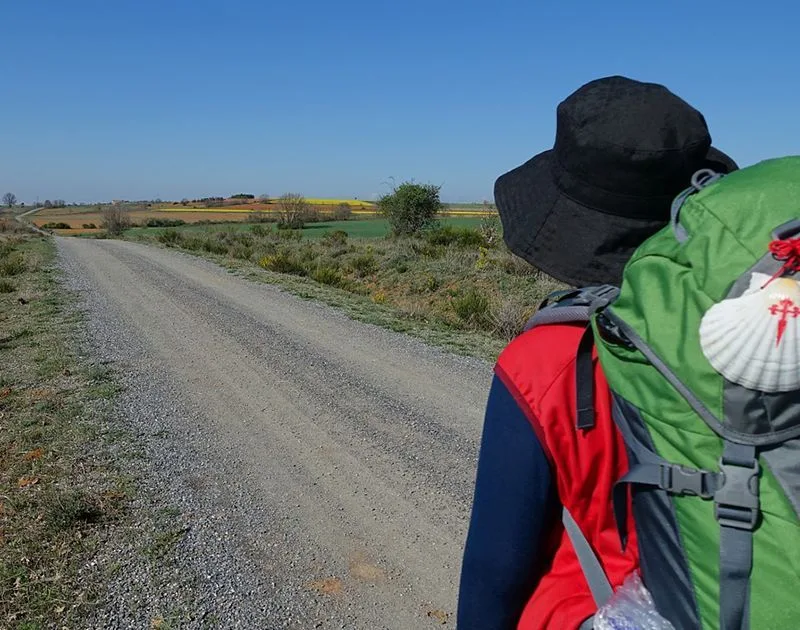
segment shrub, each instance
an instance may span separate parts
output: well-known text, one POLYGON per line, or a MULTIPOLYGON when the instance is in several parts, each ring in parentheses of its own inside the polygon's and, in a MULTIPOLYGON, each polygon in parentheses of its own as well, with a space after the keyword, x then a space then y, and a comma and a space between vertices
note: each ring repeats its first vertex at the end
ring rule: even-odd
POLYGON ((260 224, 256 224, 251 227, 251 233, 256 236, 261 237, 265 236, 271 233, 271 227, 266 227, 260 224))
POLYGON ((202 249, 210 253, 222 255, 228 253, 228 245, 221 241, 212 237, 206 237, 202 242, 202 249))
POLYGON ((257 211, 252 212, 247 220, 248 222, 259 223, 275 222, 276 221, 275 217, 271 215, 260 210, 255 210, 257 211))
POLYGON ((89 223, 87 224, 83 224, 82 228, 83 227, 85 229, 96 229, 97 225, 93 223, 89 223))
POLYGON ((315 281, 324 284, 334 286, 342 286, 344 283, 344 279, 340 271, 336 268, 329 266, 319 266, 314 271, 311 276, 315 281))
POLYGON ((311 219, 311 207, 302 195, 294 193, 289 193, 281 196, 277 203, 279 219, 278 224, 279 228, 297 229, 302 228, 305 223, 311 219))
POLYGON ((249 260, 252 255, 252 250, 249 246, 240 244, 236 244, 230 248, 229 253, 231 257, 243 260, 249 260))
POLYGON ((460 228, 452 226, 441 226, 427 231, 424 236, 426 241, 432 244, 439 245, 456 245, 462 247, 478 247, 485 246, 486 242, 482 233, 478 230, 467 228, 460 228))
POLYGON ((181 243, 181 247, 189 250, 195 252, 203 248, 203 239, 198 236, 186 236, 181 243))
POLYGON ((502 237, 502 224, 499 217, 484 217, 481 220, 479 229, 487 246, 492 247, 498 245, 502 237))
POLYGON ((282 227, 278 223, 278 237, 280 240, 291 241, 300 241, 303 237, 303 233, 301 229, 293 229, 286 227, 282 227))
POLYGON ((346 231, 340 230, 337 230, 327 233, 323 236, 323 242, 328 245, 337 246, 342 246, 346 244, 348 240, 348 235, 346 231))
POLYGON ((130 218, 127 212, 121 208, 116 206, 108 206, 102 211, 103 221, 103 226, 110 235, 121 235, 131 224, 130 218))
POLYGON ((394 188, 392 192, 381 197, 378 202, 378 209, 388 220, 392 228, 393 233, 397 235, 415 235, 434 222, 437 214, 442 208, 442 204, 439 198, 440 187, 428 184, 422 185, 410 182, 406 182, 394 188))
POLYGON ((146 227, 163 227, 170 228, 185 225, 185 221, 178 219, 166 219, 150 218, 146 223, 146 227))
POLYGON ((379 265, 374 255, 370 253, 365 253, 357 256, 350 261, 350 267, 360 278, 377 272, 379 265))
POLYGON ((8 277, 18 275, 24 272, 26 267, 22 255, 18 253, 12 253, 4 260, 0 261, 0 276, 8 277))
POLYGON ((167 229, 157 237, 160 242, 171 246, 177 245, 182 238, 181 233, 174 229, 167 229))
POLYGON ((341 203, 334 209, 333 214, 333 218, 338 221, 345 221, 350 219, 352 215, 352 210, 349 204, 341 203))
POLYGON ((16 289, 15 285, 11 282, 7 280, 0 280, 0 293, 13 293, 16 289))
POLYGON ((71 229, 71 226, 69 224, 62 222, 51 222, 43 225, 42 227, 45 229, 71 229))
POLYGON ((510 341, 521 333, 526 322, 531 313, 531 309, 527 307, 517 300, 510 297, 491 307, 490 318, 496 332, 504 341, 510 341))
POLYGON ((298 259, 289 252, 285 251, 278 251, 271 255, 264 256, 259 262, 260 266, 265 269, 279 273, 299 275, 306 275, 306 268, 298 259))
POLYGON ((471 325, 480 325, 486 322, 489 308, 489 301, 487 297, 474 288, 470 288, 467 292, 453 299, 453 308, 457 316, 464 322, 471 325))
POLYGON ((436 259, 440 258, 444 253, 445 250, 443 246, 429 243, 423 241, 419 242, 416 241, 411 243, 411 248, 414 253, 425 258, 436 259))

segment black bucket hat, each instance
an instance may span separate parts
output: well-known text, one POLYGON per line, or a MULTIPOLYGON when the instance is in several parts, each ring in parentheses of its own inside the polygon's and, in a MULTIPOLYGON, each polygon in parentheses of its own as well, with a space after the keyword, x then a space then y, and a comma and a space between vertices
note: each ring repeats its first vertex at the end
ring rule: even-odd
POLYGON ((731 158, 711 146, 711 137, 703 115, 663 86, 616 76, 595 80, 581 87, 558 106, 555 148, 541 153, 498 179, 495 184, 495 200, 503 226, 504 239, 511 251, 545 273, 572 286, 606 283, 621 284, 623 268, 635 249, 669 222, 672 199, 689 186, 692 174, 705 167, 724 174, 739 169, 731 158))

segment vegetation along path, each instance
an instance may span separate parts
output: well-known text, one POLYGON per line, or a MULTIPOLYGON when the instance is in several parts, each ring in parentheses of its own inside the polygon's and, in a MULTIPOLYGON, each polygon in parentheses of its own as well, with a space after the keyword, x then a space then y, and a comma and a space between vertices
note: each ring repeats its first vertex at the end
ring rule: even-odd
MULTIPOLYGON (((95 351, 121 375, 124 392, 117 401, 137 432, 147 435, 149 483, 172 508, 173 527, 158 540, 174 549, 179 565, 170 571, 160 596, 172 599, 176 627, 323 628, 415 628, 453 626, 462 546, 466 532, 482 417, 492 366, 479 359, 453 355, 406 336, 350 319, 334 309, 290 295, 277 287, 241 278, 208 261, 178 252, 125 241, 57 238, 62 264, 85 304, 95 351)), ((106 549, 97 561, 119 565, 108 584, 108 604, 98 614, 107 626, 144 627, 153 608, 140 610, 132 603, 157 596, 141 592, 135 562, 120 550, 106 549)))

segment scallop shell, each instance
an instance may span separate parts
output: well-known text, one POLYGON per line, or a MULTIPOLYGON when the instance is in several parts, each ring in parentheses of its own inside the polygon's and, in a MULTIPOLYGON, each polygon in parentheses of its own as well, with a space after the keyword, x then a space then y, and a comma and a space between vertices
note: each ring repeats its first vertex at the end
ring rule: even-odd
POLYGON ((749 288, 742 296, 721 301, 708 310, 701 321, 700 340, 702 351, 715 370, 731 382, 762 392, 782 392, 800 389, 800 282, 787 278, 779 278, 770 282, 770 276, 753 272, 749 288))

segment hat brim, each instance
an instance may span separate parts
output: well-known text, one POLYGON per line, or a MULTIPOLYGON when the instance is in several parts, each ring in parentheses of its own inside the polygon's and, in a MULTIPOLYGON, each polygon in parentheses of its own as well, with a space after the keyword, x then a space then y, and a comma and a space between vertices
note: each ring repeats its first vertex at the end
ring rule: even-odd
MULTIPOLYGON (((495 184, 495 200, 503 227, 504 239, 511 251, 548 275, 572 286, 607 283, 620 284, 625 265, 635 250, 646 240, 668 223, 668 208, 663 218, 639 219, 609 214, 584 206, 563 194, 553 180, 551 165, 554 153, 550 150, 540 154, 513 170, 501 176, 495 184)), ((708 153, 706 166, 718 172, 730 172, 738 168, 733 160, 719 150, 711 148, 708 153)))

